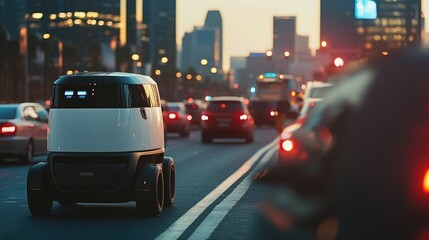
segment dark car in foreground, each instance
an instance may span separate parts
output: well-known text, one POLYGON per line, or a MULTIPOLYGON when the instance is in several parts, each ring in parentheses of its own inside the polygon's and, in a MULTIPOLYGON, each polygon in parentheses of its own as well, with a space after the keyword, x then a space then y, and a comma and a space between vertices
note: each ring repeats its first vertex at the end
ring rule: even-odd
POLYGON ((278 114, 276 107, 276 102, 274 101, 256 100, 252 100, 249 105, 249 109, 256 125, 259 126, 265 125, 269 125, 274 126, 276 121, 276 118, 278 114))
POLYGON ((201 117, 201 138, 203 143, 209 143, 215 138, 244 138, 247 143, 250 143, 254 141, 253 131, 254 125, 254 121, 245 103, 243 98, 237 97, 230 97, 226 96, 224 97, 213 97, 208 103, 207 108, 203 113, 201 117))
POLYGON ((16 104, 0 104, 0 157, 17 157, 24 163, 32 162, 31 161, 34 155, 42 155, 47 153, 47 148, 48 112, 39 103, 20 103, 16 104))
MULTIPOLYGON (((406 52, 389 54, 389 56, 370 61, 358 69, 341 76, 328 97, 316 105, 305 123, 294 134, 304 146, 309 160, 298 171, 279 166, 273 167, 265 177, 266 181, 288 187, 279 189, 278 194, 282 195, 293 192, 295 201, 291 200, 287 201, 274 198, 267 202, 280 218, 287 216, 289 226, 306 226, 309 239, 316 239, 323 233, 328 231, 332 239, 427 239, 429 208, 429 152, 427 137, 429 133, 429 69, 426 65, 429 61, 429 52, 415 49, 406 52), (291 209, 305 209, 305 211, 295 211, 291 209)), ((274 233, 273 228, 266 228, 265 232, 271 236, 294 239, 290 233, 296 232, 296 228, 290 227, 274 233)), ((264 218, 274 226, 275 224, 263 211, 264 218)))

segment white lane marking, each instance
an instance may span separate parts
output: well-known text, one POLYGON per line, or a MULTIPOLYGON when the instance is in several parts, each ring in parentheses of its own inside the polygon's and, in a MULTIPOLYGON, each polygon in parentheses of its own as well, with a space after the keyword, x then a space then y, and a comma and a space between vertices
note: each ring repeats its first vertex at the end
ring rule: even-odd
POLYGON ((3 201, 3 203, 7 203, 16 204, 16 201, 3 201))
POLYGON ((238 180, 251 169, 251 168, 259 159, 264 153, 274 146, 278 144, 278 137, 259 150, 250 158, 235 172, 225 180, 217 187, 205 197, 178 219, 171 225, 160 235, 155 239, 160 240, 167 240, 178 239, 197 218, 215 201, 238 180))
POLYGON ((202 222, 188 239, 193 240, 208 239, 229 212, 244 195, 248 190, 253 182, 254 176, 260 168, 260 167, 265 165, 271 158, 275 152, 276 152, 277 148, 273 148, 267 152, 267 153, 254 169, 249 173, 246 177, 222 202, 218 204, 202 222))

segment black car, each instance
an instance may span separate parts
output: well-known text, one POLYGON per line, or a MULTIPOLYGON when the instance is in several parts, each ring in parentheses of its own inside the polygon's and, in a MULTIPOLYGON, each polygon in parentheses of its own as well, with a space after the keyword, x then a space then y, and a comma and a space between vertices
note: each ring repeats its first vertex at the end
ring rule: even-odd
POLYGON ((270 125, 274 126, 275 125, 276 117, 278 113, 276 109, 276 104, 278 104, 274 101, 256 100, 254 100, 250 102, 249 107, 250 112, 253 118, 255 123, 257 126, 266 125, 270 125))

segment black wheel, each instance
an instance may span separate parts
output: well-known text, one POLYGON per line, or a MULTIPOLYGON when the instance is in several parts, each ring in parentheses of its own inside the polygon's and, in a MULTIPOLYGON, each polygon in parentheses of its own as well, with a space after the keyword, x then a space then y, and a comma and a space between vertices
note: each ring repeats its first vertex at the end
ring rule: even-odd
POLYGON ((160 215, 163 209, 164 203, 164 183, 163 178, 162 169, 160 165, 150 164, 145 164, 142 168, 139 175, 136 179, 136 186, 135 191, 137 212, 144 216, 149 216, 154 217, 160 215))
POLYGON ((212 137, 208 134, 204 132, 202 132, 202 136, 201 137, 202 143, 211 143, 212 141, 212 137))
POLYGON ((180 132, 180 137, 185 138, 185 137, 189 137, 190 135, 190 130, 188 129, 184 129, 184 130, 180 132))
POLYGON ((58 202, 61 206, 66 207, 72 207, 76 206, 77 203, 75 201, 67 200, 59 200, 58 202))
POLYGON ((52 209, 52 203, 53 201, 49 192, 48 180, 46 163, 40 163, 31 167, 28 173, 27 178, 27 199, 29 208, 32 215, 37 216, 42 216, 49 215, 52 209))
POLYGON ((30 163, 32 161, 33 157, 34 150, 33 145, 33 144, 30 140, 28 144, 25 152, 24 155, 21 156, 20 161, 25 164, 30 163))
POLYGON ((164 180, 164 206, 169 207, 170 207, 174 204, 175 194, 175 170, 174 161, 173 159, 169 157, 165 157, 163 161, 163 166, 162 168, 164 180))
POLYGON ((253 143, 254 142, 254 138, 253 133, 250 133, 246 136, 245 141, 246 139, 246 143, 253 143))

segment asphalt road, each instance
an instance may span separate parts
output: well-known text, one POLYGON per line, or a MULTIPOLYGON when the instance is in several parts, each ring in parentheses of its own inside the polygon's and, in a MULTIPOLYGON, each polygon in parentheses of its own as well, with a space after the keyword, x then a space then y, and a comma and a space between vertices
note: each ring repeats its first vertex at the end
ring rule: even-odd
MULTIPOLYGON (((21 165, 13 163, 8 163, 0 165, 0 239, 156 239, 202 239, 206 238, 215 239, 246 239, 255 238, 255 213, 260 203, 266 195, 268 190, 262 186, 253 183, 253 175, 274 159, 276 147, 275 143, 268 147, 263 147, 273 142, 278 135, 274 129, 267 127, 255 129, 255 143, 247 144, 240 140, 222 140, 209 144, 202 144, 200 140, 200 131, 194 130, 189 138, 184 139, 172 134, 168 136, 166 155, 174 158, 176 166, 176 200, 173 207, 165 209, 160 217, 152 218, 146 218, 136 215, 133 202, 122 204, 79 204, 74 207, 63 207, 55 202, 52 214, 47 217, 32 217, 28 209, 26 195, 26 175, 30 165, 21 165)), ((46 157, 37 157, 36 161, 43 161, 46 157)))

